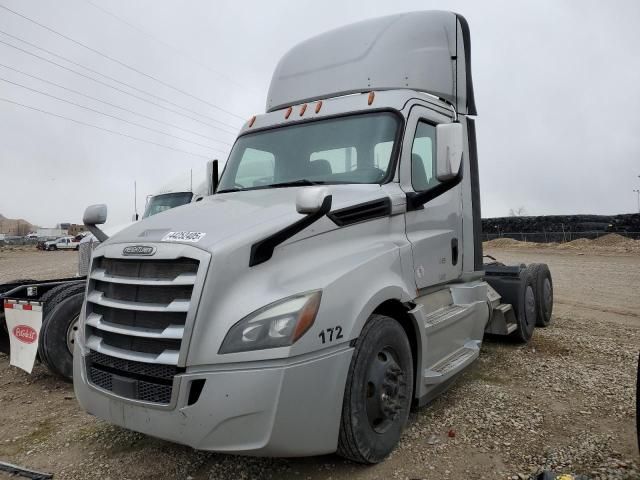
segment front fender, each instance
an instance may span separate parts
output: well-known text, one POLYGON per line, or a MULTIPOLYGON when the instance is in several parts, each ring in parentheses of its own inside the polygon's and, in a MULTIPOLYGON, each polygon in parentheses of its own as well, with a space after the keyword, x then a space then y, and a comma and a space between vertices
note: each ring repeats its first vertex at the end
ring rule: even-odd
POLYGON ((358 336, 366 320, 378 305, 389 299, 410 300, 412 286, 405 283, 400 253, 410 251, 404 232, 404 217, 399 215, 332 230, 278 247, 269 261, 254 267, 248 267, 248 249, 245 245, 223 253, 214 252, 193 331, 186 365, 202 365, 275 359, 307 354, 348 342, 358 336), (322 289, 322 298, 315 324, 293 346, 255 351, 218 355, 218 351, 229 328, 252 312, 273 302, 298 293, 322 289), (323 340, 320 332, 333 329, 323 340))

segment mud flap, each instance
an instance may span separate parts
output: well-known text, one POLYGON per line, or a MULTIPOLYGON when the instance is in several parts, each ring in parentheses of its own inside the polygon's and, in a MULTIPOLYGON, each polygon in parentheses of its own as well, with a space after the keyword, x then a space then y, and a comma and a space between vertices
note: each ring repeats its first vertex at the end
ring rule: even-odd
POLYGON ((42 324, 42 304, 39 302, 30 302, 7 299, 4 303, 5 317, 9 336, 10 348, 10 364, 30 373, 33 368, 37 354, 39 337, 42 324))

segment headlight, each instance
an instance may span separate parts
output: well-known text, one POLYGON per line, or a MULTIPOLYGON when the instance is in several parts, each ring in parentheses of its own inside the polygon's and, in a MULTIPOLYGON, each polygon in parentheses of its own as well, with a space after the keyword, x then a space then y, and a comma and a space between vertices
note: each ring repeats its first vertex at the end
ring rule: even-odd
POLYGON ((252 313, 231 327, 220 348, 219 353, 222 354, 272 348, 292 345, 311 327, 314 322, 320 304, 321 292, 316 291, 290 297, 268 305, 252 313))

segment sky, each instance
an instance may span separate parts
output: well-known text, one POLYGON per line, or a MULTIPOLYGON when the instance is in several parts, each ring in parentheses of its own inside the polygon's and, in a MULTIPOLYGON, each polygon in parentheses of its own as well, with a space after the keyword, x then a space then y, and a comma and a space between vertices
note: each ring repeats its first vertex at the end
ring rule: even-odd
POLYGON ((48 227, 61 222, 80 223, 85 206, 98 202, 109 205, 109 224, 126 223, 134 212, 134 180, 136 184, 138 212, 143 210, 145 197, 181 180, 186 186, 191 172, 202 171, 207 158, 225 159, 240 125, 254 114, 264 112, 266 95, 273 70, 280 57, 296 43, 330 29, 364 19, 406 11, 437 9, 453 10, 466 16, 471 30, 473 79, 478 110, 477 127, 483 217, 503 216, 522 206, 529 215, 592 213, 613 214, 638 211, 635 189, 640 189, 640 55, 636 54, 640 38, 640 4, 637 0, 604 2, 579 0, 491 1, 337 1, 277 0, 265 1, 69 0, 0 0, 0 214, 48 227))

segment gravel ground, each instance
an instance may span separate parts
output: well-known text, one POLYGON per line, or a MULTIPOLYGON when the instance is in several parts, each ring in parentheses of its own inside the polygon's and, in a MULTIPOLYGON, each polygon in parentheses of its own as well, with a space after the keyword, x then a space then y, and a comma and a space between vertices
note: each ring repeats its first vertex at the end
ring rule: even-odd
MULTIPOLYGON (((493 340, 485 342, 480 358, 447 393, 428 406, 413 412, 399 448, 381 465, 367 467, 351 464, 334 455, 301 459, 257 459, 200 452, 111 426, 82 412, 74 401, 72 386, 55 379, 39 366, 31 377, 9 366, 7 357, 0 355, 0 459, 54 473, 57 479, 121 478, 231 479, 424 479, 475 478, 528 479, 544 468, 560 472, 575 472, 596 479, 640 479, 640 471, 634 426, 635 369, 640 343, 640 255, 610 251, 578 251, 549 247, 542 249, 513 247, 509 250, 492 248, 486 252, 508 263, 547 262, 551 267, 556 292, 553 324, 547 329, 537 329, 530 345, 522 346, 493 340)), ((70 268, 73 255, 61 252, 28 255, 0 253, 2 278, 20 276, 29 258, 37 268, 45 260, 68 258, 70 268), (18 269, 11 272, 6 268, 13 260, 18 269)))
POLYGON ((77 272, 78 262, 78 251, 41 251, 32 246, 18 246, 16 247, 0 247, 0 283, 18 279, 33 279, 42 280, 75 276, 77 272))

